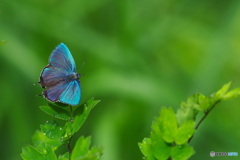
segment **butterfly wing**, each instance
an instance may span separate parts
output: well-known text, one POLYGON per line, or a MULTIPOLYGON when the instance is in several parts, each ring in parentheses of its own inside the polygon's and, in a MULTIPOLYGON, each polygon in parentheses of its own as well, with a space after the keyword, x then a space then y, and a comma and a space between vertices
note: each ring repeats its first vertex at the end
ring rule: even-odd
POLYGON ((38 82, 42 85, 41 86, 45 88, 46 87, 50 87, 54 85, 57 85, 59 83, 63 83, 65 80, 66 75, 67 77, 67 73, 63 70, 61 70, 52 66, 49 65, 45 67, 42 72, 40 78, 40 82, 38 82))
POLYGON ((67 46, 63 43, 60 43, 56 48, 51 54, 49 60, 50 65, 54 67, 58 68, 67 72, 74 72, 76 71, 76 67, 75 62, 72 56, 70 51, 67 46))
POLYGON ((62 93, 59 98, 59 101, 63 103, 65 103, 71 105, 77 105, 80 101, 81 95, 81 91, 80 84, 78 79, 75 80, 70 82, 69 82, 67 87, 62 93))
POLYGON ((41 74, 40 78, 40 82, 39 82, 43 88, 47 88, 43 91, 43 95, 49 100, 53 102, 57 102, 58 101, 67 104, 72 105, 76 105, 80 102, 81 94, 80 84, 78 79, 72 80, 68 77, 75 73, 76 69, 76 66, 73 58, 69 50, 65 44, 61 43, 56 48, 51 54, 49 60, 49 65, 44 68, 41 74))
POLYGON ((60 100, 59 99, 60 96, 64 91, 65 90, 67 89, 68 85, 67 83, 62 83, 64 84, 60 84, 52 86, 48 88, 43 91, 43 94, 45 98, 52 102, 56 102, 60 100))
POLYGON ((71 105, 75 105, 79 104, 81 96, 81 92, 79 80, 75 80, 68 83, 63 83, 56 85, 53 86, 46 89, 45 89, 43 93, 44 97, 50 101, 55 102, 60 102, 71 105))

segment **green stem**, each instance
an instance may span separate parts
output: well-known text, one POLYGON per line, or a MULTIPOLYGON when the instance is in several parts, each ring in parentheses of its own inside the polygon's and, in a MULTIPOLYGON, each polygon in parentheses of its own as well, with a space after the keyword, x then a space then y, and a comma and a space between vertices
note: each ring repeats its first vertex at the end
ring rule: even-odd
MULTIPOLYGON (((67 145, 67 146, 69 153, 69 160, 71 160, 71 155, 72 151, 71 147, 71 143, 73 135, 69 138, 67 145)), ((71 105, 69 106, 70 108, 70 115, 71 119, 70 117, 70 122, 72 123, 74 119, 73 118, 73 110, 71 105)))
POLYGON ((70 117, 70 122, 73 122, 73 110, 71 104, 70 106, 70 115, 71 119, 70 117))
MULTIPOLYGON (((205 114, 198 123, 195 128, 196 131, 200 125, 207 116, 213 109, 221 100, 217 100, 210 108, 210 109, 205 112, 205 114)), ((188 143, 190 143, 194 135, 192 135, 192 136, 188 141, 188 143)))
POLYGON ((73 136, 72 135, 68 141, 67 147, 69 151, 70 155, 72 151, 71 148, 71 141, 73 136))

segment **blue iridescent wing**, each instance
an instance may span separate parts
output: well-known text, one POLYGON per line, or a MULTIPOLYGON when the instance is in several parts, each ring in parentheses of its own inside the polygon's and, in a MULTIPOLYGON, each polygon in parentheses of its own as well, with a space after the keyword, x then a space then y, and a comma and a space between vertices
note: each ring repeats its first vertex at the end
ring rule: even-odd
POLYGON ((64 71, 49 65, 45 67, 42 72, 40 78, 40 82, 38 82, 42 85, 40 86, 46 87, 50 87, 54 85, 57 85, 59 83, 65 82, 64 81, 67 76, 67 73, 64 71))
POLYGON ((81 94, 80 84, 78 79, 73 79, 72 75, 76 75, 75 70, 76 72, 76 66, 73 58, 69 50, 65 44, 61 43, 61 44, 57 46, 55 50, 51 53, 49 60, 49 65, 44 68, 41 74, 40 78, 40 82, 39 82, 43 88, 47 88, 43 91, 43 96, 44 94, 45 98, 53 102, 60 102, 65 103, 71 105, 76 105, 80 102, 81 94))
POLYGON ((76 71, 76 67, 75 62, 72 56, 70 51, 67 46, 63 43, 60 43, 56 48, 51 54, 49 60, 50 65, 54 67, 58 68, 67 72, 74 72, 76 71))
POLYGON ((50 87, 44 90, 43 93, 44 97, 50 101, 55 102, 59 101, 60 94, 61 95, 64 91, 65 90, 66 90, 68 86, 68 84, 66 83, 61 84, 63 83, 59 84, 58 84, 50 87))
POLYGON ((62 93, 59 98, 59 101, 63 103, 71 105, 75 105, 79 104, 81 96, 81 91, 80 84, 78 79, 75 80, 70 82, 69 82, 67 87, 62 93))
POLYGON ((81 92, 79 80, 75 80, 68 83, 61 83, 50 87, 44 90, 43 94, 45 98, 49 100, 49 101, 56 102, 60 102, 71 105, 75 105, 79 104, 81 96, 81 92))

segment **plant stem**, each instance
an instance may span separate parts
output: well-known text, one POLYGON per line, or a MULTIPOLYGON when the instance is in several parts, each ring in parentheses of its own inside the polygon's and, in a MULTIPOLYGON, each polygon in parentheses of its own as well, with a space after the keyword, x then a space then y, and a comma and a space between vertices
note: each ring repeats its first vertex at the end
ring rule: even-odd
MULTIPOLYGON (((196 131, 200 125, 207 116, 213 109, 221 100, 217 100, 210 108, 210 109, 205 112, 205 114, 198 123, 195 128, 196 131)), ((192 136, 188 141, 188 143, 190 143, 194 135, 192 135, 192 136)))
MULTIPOLYGON (((71 160, 71 151, 72 153, 71 147, 71 143, 73 135, 69 138, 67 145, 67 146, 69 153, 69 160, 71 160)), ((70 108, 70 118, 71 116, 70 121, 72 124, 73 122, 73 110, 71 105, 69 106, 70 108)))
POLYGON ((73 122, 73 110, 71 104, 70 106, 70 115, 71 119, 70 117, 70 122, 73 122))
POLYGON ((68 141, 67 147, 69 151, 70 155, 72 151, 71 148, 71 141, 73 136, 72 135, 68 141))

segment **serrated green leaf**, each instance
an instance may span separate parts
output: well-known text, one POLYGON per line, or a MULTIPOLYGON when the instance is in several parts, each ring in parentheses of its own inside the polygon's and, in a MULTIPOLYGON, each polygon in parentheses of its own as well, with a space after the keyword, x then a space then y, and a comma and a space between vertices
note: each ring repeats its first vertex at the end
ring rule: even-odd
POLYGON ((64 130, 65 132, 63 138, 62 136, 63 140, 66 140, 70 138, 70 136, 71 138, 74 133, 75 133, 73 127, 73 122, 69 121, 65 123, 64 130))
POLYGON ((202 94, 198 93, 196 94, 194 94, 187 99, 187 102, 185 102, 186 107, 190 107, 195 109, 196 110, 201 111, 200 105, 200 101, 201 101, 206 97, 202 94))
MULTIPOLYGON (((97 147, 95 146, 91 148, 91 149, 87 154, 85 158, 84 157, 83 160, 99 160, 102 154, 102 148, 101 147, 97 147)), ((78 159, 78 160, 82 160, 82 159, 78 159)))
POLYGON ((182 126, 178 129, 176 136, 175 142, 180 145, 185 143, 187 142, 189 138, 191 138, 194 132, 195 132, 194 125, 195 127, 195 122, 193 121, 187 121, 185 122, 184 122, 182 126))
POLYGON ((159 160, 165 160, 170 156, 171 150, 171 144, 167 144, 163 138, 161 137, 163 136, 161 132, 162 132, 160 128, 161 128, 157 122, 153 122, 152 128, 152 132, 150 136, 151 142, 151 151, 155 158, 159 160))
POLYGON ((193 148, 187 145, 187 144, 185 145, 177 145, 172 148, 171 154, 172 160, 186 160, 191 157, 194 153, 194 152, 193 148))
POLYGON ((199 106, 200 106, 201 110, 205 112, 207 110, 211 107, 213 103, 212 102, 211 98, 209 97, 203 97, 205 98, 201 99, 199 106))
POLYGON ((73 150, 73 151, 71 155, 71 160, 98 160, 102 154, 102 148, 97 147, 93 147, 90 149, 89 149, 91 141, 91 139, 90 137, 84 138, 85 137, 80 137, 77 141, 73 150))
POLYGON ((179 126, 180 126, 186 121, 190 120, 194 120, 196 116, 196 112, 195 112, 196 110, 192 108, 188 107, 190 108, 183 109, 179 108, 181 109, 178 109, 176 116, 178 121, 179 126))
POLYGON ((233 98, 234 98, 240 95, 240 88, 235 88, 237 89, 234 89, 228 92, 223 96, 223 100, 227 100, 233 98))
POLYGON ((60 126, 56 121, 50 122, 48 121, 44 124, 46 125, 40 125, 41 131, 42 129, 43 134, 52 139, 61 140, 63 137, 65 131, 64 131, 62 126, 60 126))
POLYGON ((215 101, 222 100, 220 99, 224 98, 225 95, 229 89, 229 88, 231 84, 231 82, 228 83, 222 86, 222 88, 218 90, 215 94, 212 95, 214 96, 212 96, 215 101))
POLYGON ((1 42, 0 40, 0 46, 4 44, 5 42, 6 44, 6 40, 2 40, 1 42))
POLYGON ((71 155, 71 160, 77 160, 83 157, 85 157, 88 152, 90 146, 91 140, 91 138, 90 137, 84 138, 85 137, 80 137, 77 141, 74 147, 73 151, 71 155))
POLYGON ((27 146, 29 147, 23 147, 22 150, 21 157, 25 160, 43 160, 44 158, 43 154, 38 151, 37 149, 31 146, 27 146))
POLYGON ((100 101, 101 100, 94 100, 94 98, 92 98, 87 101, 87 104, 84 104, 84 109, 80 106, 75 110, 74 114, 74 118, 73 125, 72 124, 75 133, 76 132, 81 128, 81 127, 87 118, 90 112, 100 101))
POLYGON ((160 116, 158 120, 159 126, 162 134, 162 138, 167 142, 170 143, 174 142, 175 136, 177 132, 177 120, 174 112, 172 108, 169 108, 163 107, 160 112, 160 116))
POLYGON ((32 139, 34 146, 38 148, 44 144, 48 144, 53 150, 56 150, 63 142, 64 141, 58 140, 57 140, 49 138, 40 131, 38 129, 33 136, 32 139))
POLYGON ((177 111, 176 118, 177 116, 178 123, 180 127, 185 121, 191 120, 195 120, 196 117, 199 112, 200 111, 204 109, 202 108, 208 108, 209 106, 209 98, 199 93, 197 94, 195 94, 189 97, 186 102, 182 102, 180 105, 180 107, 177 111))
POLYGON ((58 159, 59 160, 69 160, 69 152, 67 152, 64 154, 59 156, 58 159))
MULTIPOLYGON (((194 99, 195 100, 191 102, 196 104, 192 106, 194 107, 193 108, 197 110, 195 113, 197 114, 199 111, 204 111, 208 109, 211 105, 212 104, 211 99, 211 98, 204 95, 200 93, 195 94, 193 95, 194 99)), ((191 107, 191 105, 188 106, 191 107)))
POLYGON ((68 106, 70 105, 66 104, 60 102, 57 102, 53 103, 48 103, 49 106, 51 106, 63 108, 70 107, 68 106))
POLYGON ((47 114, 56 118, 68 121, 69 120, 71 119, 70 112, 69 112, 66 110, 62 108, 60 108, 52 105, 50 106, 40 106, 40 109, 47 114))
POLYGON ((57 160, 57 157, 54 152, 51 148, 51 147, 46 144, 42 150, 44 152, 42 152, 44 156, 44 160, 57 160))
POLYGON ((138 143, 140 150, 144 156, 145 156, 147 160, 154 160, 154 158, 153 154, 151 150, 151 139, 149 138, 144 138, 142 142, 143 143, 138 143))

